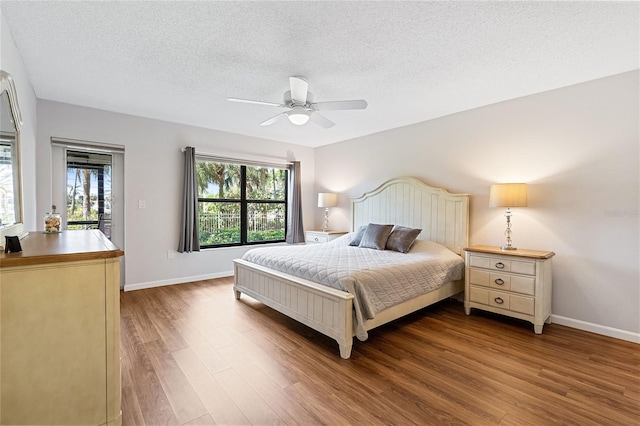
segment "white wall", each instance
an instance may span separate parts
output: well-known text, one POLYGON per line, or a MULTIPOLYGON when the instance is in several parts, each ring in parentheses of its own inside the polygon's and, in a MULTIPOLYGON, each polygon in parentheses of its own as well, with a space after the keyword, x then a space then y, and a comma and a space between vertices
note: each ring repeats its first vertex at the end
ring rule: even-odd
POLYGON ((314 205, 314 152, 311 148, 137 117, 65 104, 38 100, 37 176, 37 211, 46 211, 52 203, 51 178, 51 151, 50 138, 55 137, 121 145, 125 145, 125 227, 126 289, 132 289, 153 285, 183 282, 199 278, 227 275, 233 271, 232 259, 240 257, 248 248, 231 248, 203 250, 199 253, 183 254, 176 253, 174 258, 168 259, 167 252, 178 248, 183 155, 180 150, 186 146, 195 146, 197 151, 255 158, 278 158, 301 161, 303 188, 303 214, 309 226, 313 223, 314 205), (138 209, 138 200, 146 200, 146 209, 138 209))
MULTIPOLYGON (((529 183, 529 208, 514 209, 513 226, 515 247, 554 251, 553 321, 640 341, 639 163, 640 91, 640 72, 636 71, 501 103, 316 149, 316 191, 335 191, 341 193, 340 207, 332 209, 330 220, 333 229, 348 229, 348 196, 357 196, 392 177, 409 176, 417 177, 434 186, 471 194, 470 244, 502 245, 505 224, 502 210, 488 208, 489 185, 493 183, 524 182, 529 183)), ((314 225, 321 226, 322 218, 317 213, 314 225)))
POLYGON ((23 221, 26 230, 34 228, 38 217, 36 209, 36 171, 35 167, 36 137, 36 111, 37 99, 28 78, 22 59, 7 25, 0 11, 0 68, 11 74, 15 84, 18 97, 18 102, 23 120, 23 125, 20 130, 20 141, 22 172, 23 198, 23 221))

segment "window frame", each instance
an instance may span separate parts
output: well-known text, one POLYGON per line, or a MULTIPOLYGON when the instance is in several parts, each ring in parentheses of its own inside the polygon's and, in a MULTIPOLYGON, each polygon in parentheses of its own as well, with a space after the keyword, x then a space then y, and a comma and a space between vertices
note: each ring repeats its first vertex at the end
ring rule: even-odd
MULTIPOLYGON (((239 161, 236 162, 213 159, 209 159, 205 157, 196 157, 196 163, 205 162, 217 164, 221 163, 226 164, 234 164, 240 167, 240 180, 239 184, 240 194, 240 198, 221 198, 197 197, 198 207, 202 203, 227 203, 240 204, 240 242, 202 245, 199 248, 204 249, 248 246, 255 245, 281 243, 286 241, 288 212, 289 168, 266 164, 249 164, 239 161), (275 204, 284 206, 284 237, 278 240, 258 241, 248 241, 248 204, 275 204), (278 169, 284 171, 284 195, 283 200, 255 199, 251 199, 247 198, 247 167, 278 169)), ((198 227, 198 233, 200 233, 200 227, 198 227)))

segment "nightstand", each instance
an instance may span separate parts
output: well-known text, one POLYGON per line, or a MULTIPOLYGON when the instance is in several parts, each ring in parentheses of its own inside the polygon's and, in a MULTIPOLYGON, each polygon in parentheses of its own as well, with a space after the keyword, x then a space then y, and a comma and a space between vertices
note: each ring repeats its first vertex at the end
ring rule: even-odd
POLYGON ((536 334, 542 333, 544 323, 550 323, 552 287, 552 258, 556 253, 546 251, 519 249, 510 251, 501 249, 500 247, 479 245, 466 248, 465 287, 465 313, 469 315, 472 307, 532 322, 536 334))
POLYGON ((346 234, 346 231, 326 231, 328 232, 320 231, 306 231, 305 236, 305 241, 307 244, 320 243, 326 243, 346 234))

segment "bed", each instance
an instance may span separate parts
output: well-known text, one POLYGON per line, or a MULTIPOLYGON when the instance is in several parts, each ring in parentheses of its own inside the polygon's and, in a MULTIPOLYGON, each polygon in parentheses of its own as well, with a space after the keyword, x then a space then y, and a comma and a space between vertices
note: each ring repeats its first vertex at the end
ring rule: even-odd
MULTIPOLYGON (((306 265, 307 273, 299 274, 290 268, 273 269, 279 260, 270 259, 259 265, 253 255, 271 252, 282 259, 293 257, 296 252, 303 253, 303 259, 313 259, 323 257, 335 257, 332 251, 350 250, 357 251, 359 255, 364 251, 372 251, 377 263, 388 264, 390 268, 402 268, 406 266, 394 265, 394 259, 404 262, 423 250, 444 250, 460 264, 468 238, 469 196, 465 194, 453 194, 443 189, 432 187, 414 178, 403 177, 387 181, 374 190, 351 200, 351 233, 328 243, 309 246, 298 246, 252 249, 241 259, 234 260, 234 291, 236 300, 244 294, 336 340, 339 346, 340 356, 346 359, 350 357, 354 336, 361 340, 366 340, 367 331, 464 291, 464 280, 460 276, 396 304, 384 303, 372 312, 362 308, 358 290, 347 286, 351 292, 332 287, 330 283, 321 284, 323 273, 318 271, 318 264, 306 265), (391 224, 422 229, 409 253, 390 253, 386 250, 360 249, 356 247, 346 248, 359 230, 370 223, 381 224, 391 224), (315 268, 313 274, 308 273, 308 268, 315 268)), ((414 277, 399 270, 384 271, 381 266, 378 274, 382 276, 407 276, 409 284, 416 286, 414 277)), ((333 270, 323 276, 336 275, 333 270)))

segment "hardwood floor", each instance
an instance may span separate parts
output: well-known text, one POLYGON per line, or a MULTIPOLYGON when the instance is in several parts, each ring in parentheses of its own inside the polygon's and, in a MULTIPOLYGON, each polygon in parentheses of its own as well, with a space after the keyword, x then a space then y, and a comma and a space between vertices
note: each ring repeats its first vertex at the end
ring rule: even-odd
POLYGON ((122 402, 123 425, 213 425, 277 424, 440 425, 638 425, 640 418, 640 345, 552 324, 545 326, 543 335, 534 335, 531 324, 474 310, 471 316, 466 316, 461 302, 446 301, 372 331, 366 343, 355 340, 351 360, 341 360, 336 342, 288 318, 243 295, 239 302, 233 298, 232 277, 121 293, 122 402))

